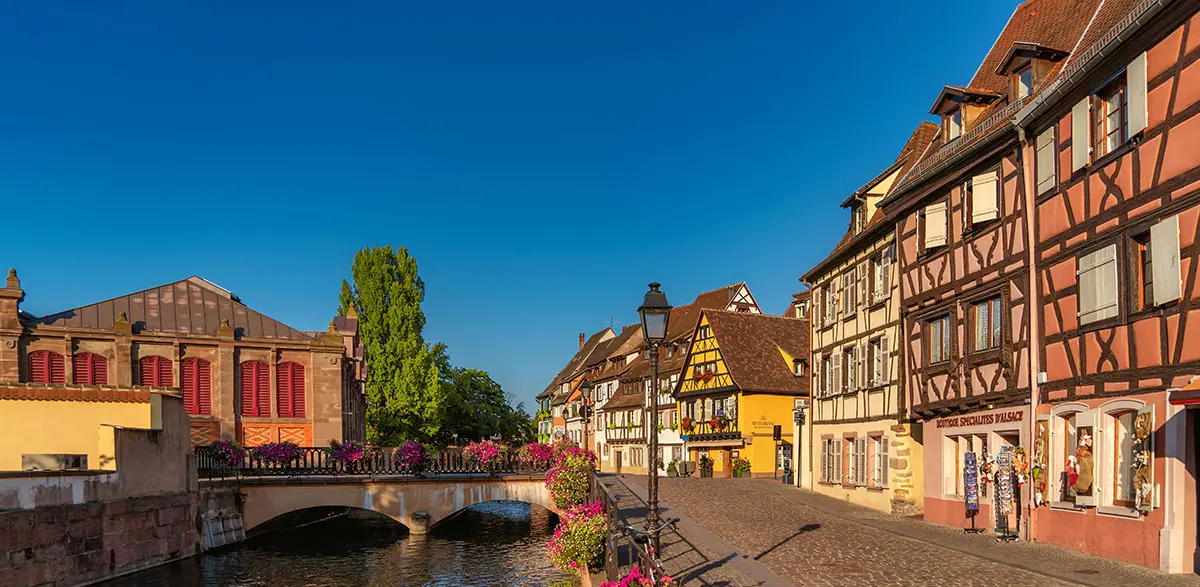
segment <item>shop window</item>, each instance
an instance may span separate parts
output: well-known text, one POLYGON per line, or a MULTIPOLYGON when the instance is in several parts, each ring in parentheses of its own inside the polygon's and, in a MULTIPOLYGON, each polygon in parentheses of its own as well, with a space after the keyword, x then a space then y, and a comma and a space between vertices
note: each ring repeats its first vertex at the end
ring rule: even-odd
POLYGON ((980 352, 999 348, 1001 341, 1002 322, 1001 305, 1001 297, 997 296, 974 304, 973 308, 975 336, 975 351, 980 352))

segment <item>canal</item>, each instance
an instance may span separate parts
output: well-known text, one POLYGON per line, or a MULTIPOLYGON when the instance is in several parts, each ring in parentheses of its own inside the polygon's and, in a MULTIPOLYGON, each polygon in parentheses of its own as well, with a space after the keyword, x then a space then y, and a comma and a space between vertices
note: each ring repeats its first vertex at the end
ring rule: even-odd
POLYGON ((102 587, 143 587, 168 585, 174 587, 246 587, 269 586, 317 587, 366 586, 531 586, 570 585, 569 576, 556 570, 547 557, 546 544, 558 519, 548 511, 519 502, 493 502, 477 505, 440 524, 427 536, 410 536, 403 526, 387 518, 360 511, 300 528, 250 539, 238 545, 101 583, 102 587))

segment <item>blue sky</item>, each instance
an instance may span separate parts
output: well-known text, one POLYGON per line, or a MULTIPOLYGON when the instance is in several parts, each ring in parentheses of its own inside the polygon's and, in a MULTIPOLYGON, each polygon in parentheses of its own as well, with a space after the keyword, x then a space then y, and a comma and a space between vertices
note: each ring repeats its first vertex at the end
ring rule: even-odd
POLYGON ((5 223, 0 233, 0 265, 17 267, 27 292, 26 311, 48 313, 197 274, 232 290, 250 306, 298 328, 323 329, 336 307, 338 287, 357 249, 370 245, 403 245, 416 255, 426 287, 427 339, 447 342, 454 363, 487 370, 527 406, 575 350, 578 333, 633 321, 647 282, 657 279, 674 304, 690 302, 698 292, 745 280, 766 311, 782 312, 802 273, 823 257, 847 227, 840 201, 889 164, 944 84, 966 84, 1017 4, 1008 0, 978 3, 952 27, 939 27, 945 6, 894 2, 699 2, 322 2, 260 3, 226 2, 27 2, 10 5, 0 25, 0 181, 5 223))

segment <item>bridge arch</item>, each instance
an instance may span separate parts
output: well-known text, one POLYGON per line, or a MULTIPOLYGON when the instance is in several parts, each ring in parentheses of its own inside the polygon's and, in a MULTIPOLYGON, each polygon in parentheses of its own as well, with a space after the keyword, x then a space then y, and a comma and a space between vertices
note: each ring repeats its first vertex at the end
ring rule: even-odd
POLYGON ((491 501, 518 501, 540 506, 557 513, 543 479, 535 477, 501 478, 478 477, 449 479, 397 480, 337 478, 242 479, 239 485, 243 498, 243 522, 247 533, 267 521, 298 510, 323 507, 351 507, 374 511, 388 516, 407 527, 414 534, 424 533, 439 522, 470 506, 491 501))

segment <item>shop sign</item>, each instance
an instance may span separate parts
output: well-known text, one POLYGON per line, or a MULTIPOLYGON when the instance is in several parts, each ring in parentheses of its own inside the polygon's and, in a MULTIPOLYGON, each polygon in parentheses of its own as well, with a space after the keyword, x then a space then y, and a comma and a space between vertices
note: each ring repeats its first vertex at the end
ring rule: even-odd
POLYGON ((936 428, 950 428, 985 425, 1019 422, 1023 420, 1024 410, 1014 410, 1013 411, 985 414, 968 415, 943 418, 936 420, 936 428))

